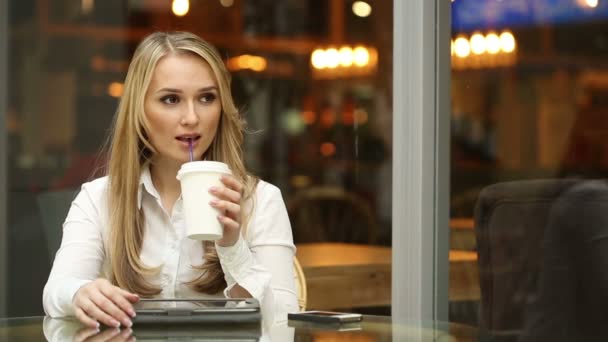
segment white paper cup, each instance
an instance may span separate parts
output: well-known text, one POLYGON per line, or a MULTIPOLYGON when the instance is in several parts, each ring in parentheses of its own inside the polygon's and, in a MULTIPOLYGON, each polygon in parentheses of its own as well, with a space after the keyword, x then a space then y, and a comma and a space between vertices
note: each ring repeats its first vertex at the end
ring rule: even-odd
POLYGON ((214 241, 223 237, 223 228, 217 218, 218 215, 223 213, 208 203, 216 197, 209 193, 209 188, 213 186, 224 186, 219 177, 223 174, 231 174, 230 170, 226 164, 220 162, 210 161, 196 161, 184 163, 181 167, 176 178, 180 181, 187 237, 196 240, 205 240, 214 241))

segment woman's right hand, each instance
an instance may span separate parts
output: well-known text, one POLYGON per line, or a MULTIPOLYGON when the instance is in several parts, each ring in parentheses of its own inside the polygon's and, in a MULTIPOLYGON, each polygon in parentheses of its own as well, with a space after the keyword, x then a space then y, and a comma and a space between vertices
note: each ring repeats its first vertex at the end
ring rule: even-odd
POLYGON ((121 330, 118 328, 108 328, 100 331, 100 330, 93 328, 87 328, 83 328, 76 333, 73 340, 75 342, 104 342, 108 341, 115 342, 131 342, 136 340, 134 336, 132 336, 133 331, 129 327, 121 330))
POLYGON ((140 297, 111 284, 108 280, 100 278, 81 287, 76 293, 73 300, 75 315, 78 320, 85 325, 94 328, 99 328, 99 322, 105 325, 113 327, 117 327, 121 326, 128 327, 132 326, 131 318, 135 316, 135 312, 132 304, 138 302, 140 297))

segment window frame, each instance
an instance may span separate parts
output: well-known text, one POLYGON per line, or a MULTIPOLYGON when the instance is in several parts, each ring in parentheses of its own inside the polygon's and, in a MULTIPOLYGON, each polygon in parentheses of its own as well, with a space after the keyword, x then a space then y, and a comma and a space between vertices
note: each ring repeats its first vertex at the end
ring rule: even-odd
POLYGON ((6 122, 8 107, 8 49, 7 51, 9 37, 8 30, 8 14, 9 10, 7 1, 0 1, 0 112, 2 116, 0 120, 0 189, 4 189, 0 193, 0 317, 6 317, 6 289, 8 285, 7 270, 8 255, 6 242, 8 237, 7 224, 7 162, 8 158, 7 153, 7 131, 6 122))
POLYGON ((451 76, 450 57, 450 18, 451 2, 447 0, 394 0, 393 55, 393 127, 392 262, 392 314, 394 322, 410 319, 421 320, 448 321, 449 256, 449 194, 450 80, 451 76))

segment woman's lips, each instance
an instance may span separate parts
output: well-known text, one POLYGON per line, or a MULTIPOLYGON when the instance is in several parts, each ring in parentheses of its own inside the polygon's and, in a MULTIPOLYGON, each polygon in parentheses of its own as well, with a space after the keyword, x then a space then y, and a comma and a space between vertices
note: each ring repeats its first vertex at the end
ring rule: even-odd
POLYGON ((190 140, 193 148, 197 146, 200 139, 200 136, 194 136, 190 137, 182 136, 178 136, 180 137, 176 137, 176 139, 180 144, 184 148, 188 149, 190 145, 190 140))

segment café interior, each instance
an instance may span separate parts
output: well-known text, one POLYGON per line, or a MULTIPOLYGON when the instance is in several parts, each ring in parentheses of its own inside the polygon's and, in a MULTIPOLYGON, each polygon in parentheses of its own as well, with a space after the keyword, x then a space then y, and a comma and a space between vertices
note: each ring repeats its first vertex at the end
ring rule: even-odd
MULTIPOLYGON (((391 259, 393 225, 392 219, 393 131, 393 98, 393 72, 394 56, 393 1, 384 0, 115 0, 9 0, 9 77, 7 123, 8 150, 7 225, 7 317, 42 315, 41 294, 61 238, 61 225, 79 185, 103 174, 103 147, 122 91, 129 60, 138 42, 152 31, 190 30, 217 46, 232 74, 232 93, 248 125, 244 148, 247 168, 254 174, 280 188, 289 213, 298 258, 307 282, 307 309, 350 311, 376 315, 391 315, 391 259)), ((510 221, 518 213, 508 213, 512 230, 491 241, 493 255, 487 256, 484 214, 480 194, 496 183, 552 179, 602 178, 608 170, 608 35, 608 0, 451 0, 451 56, 450 113, 443 113, 450 123, 449 235, 449 321, 496 331, 521 331, 525 325, 525 308, 521 301, 542 258, 526 240, 529 235, 527 224, 510 221), (492 268, 502 261, 502 272, 492 268)))

